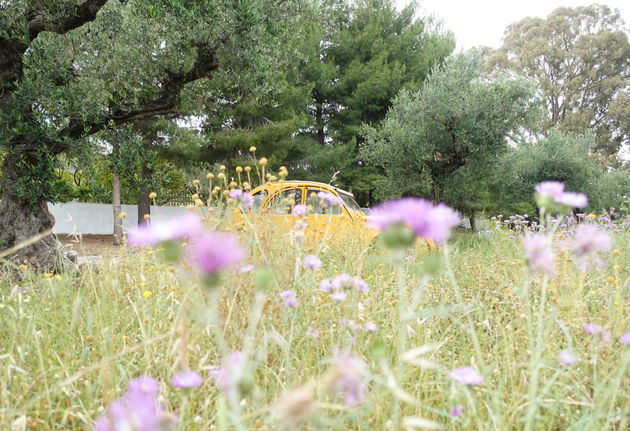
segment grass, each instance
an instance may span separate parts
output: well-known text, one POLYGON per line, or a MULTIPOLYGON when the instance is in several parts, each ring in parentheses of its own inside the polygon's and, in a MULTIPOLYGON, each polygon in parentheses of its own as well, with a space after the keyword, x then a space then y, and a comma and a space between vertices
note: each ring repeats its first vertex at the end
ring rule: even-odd
POLYGON ((125 251, 103 258, 102 262, 59 274, 37 274, 26 269, 20 282, 4 277, 0 280, 0 360, 0 430, 25 421, 29 430, 89 429, 107 406, 124 393, 131 378, 148 374, 159 380, 166 409, 180 416, 180 429, 222 429, 257 429, 281 429, 274 402, 289 390, 301 387, 312 393, 316 404, 303 429, 380 430, 391 428, 396 403, 400 405, 402 418, 423 418, 425 426, 452 429, 568 429, 581 430, 626 429, 630 424, 630 348, 618 342, 620 334, 629 331, 630 236, 627 231, 614 236, 614 250, 602 268, 584 272, 575 270, 568 253, 559 252, 556 275, 547 282, 535 276, 527 282, 521 242, 503 230, 486 236, 460 233, 436 253, 448 252, 436 274, 429 274, 436 261, 424 245, 405 251, 401 259, 378 243, 365 249, 357 234, 297 247, 286 230, 266 225, 256 227, 256 235, 246 228, 237 233, 250 250, 246 263, 271 269, 273 277, 267 286, 263 272, 224 273, 219 288, 208 290, 199 286, 194 267, 166 264, 156 250, 125 251), (368 364, 366 401, 351 409, 327 391, 334 351, 351 350, 368 364), (208 374, 228 352, 244 350, 249 358, 253 389, 233 402, 216 387, 208 374), (347 301, 337 304, 318 288, 320 280, 344 272, 363 277, 371 286, 368 294, 351 293, 347 301), (170 376, 186 365, 204 376, 204 385, 185 396, 169 384, 170 376), (469 364, 480 370, 486 383, 472 387, 455 385, 446 377, 451 369, 469 364), (601 343, 582 329, 584 322, 595 322, 613 334, 610 343, 601 343), (302 257, 316 251, 325 265, 315 272, 301 268, 302 257), (576 353, 579 362, 566 368, 558 364, 555 356, 565 348, 576 353), (300 307, 284 309, 279 291, 295 289, 300 307), (415 358, 410 351, 402 362, 398 346, 402 326, 406 349, 425 347, 415 358), (378 325, 378 332, 350 329, 349 319, 362 328, 368 320, 378 325), (448 414, 454 406, 463 406, 464 414, 456 419, 448 414), (405 300, 403 323, 399 317, 399 298, 405 300), (307 335, 309 326, 320 331, 317 340, 307 335), (541 308, 542 286, 547 300, 541 308), (538 381, 532 394, 533 373, 538 381))

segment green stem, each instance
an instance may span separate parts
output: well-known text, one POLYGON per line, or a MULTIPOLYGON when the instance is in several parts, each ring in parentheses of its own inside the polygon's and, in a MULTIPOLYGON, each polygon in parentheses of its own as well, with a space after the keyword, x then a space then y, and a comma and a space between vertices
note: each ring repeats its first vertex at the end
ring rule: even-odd
MULTIPOLYGON (((396 251, 396 267, 398 294, 398 347, 397 356, 396 379, 396 383, 401 389, 403 385, 404 367, 401 357, 406 350, 407 339, 406 306, 406 295, 403 262, 403 249, 401 248, 396 251)), ((393 430, 400 430, 401 410, 401 401, 396 397, 394 397, 393 412, 392 414, 393 430)))

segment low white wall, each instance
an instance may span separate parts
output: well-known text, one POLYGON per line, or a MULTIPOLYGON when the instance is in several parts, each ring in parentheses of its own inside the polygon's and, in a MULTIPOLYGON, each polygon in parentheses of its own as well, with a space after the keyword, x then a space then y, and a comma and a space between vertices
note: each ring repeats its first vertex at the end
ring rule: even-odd
MULTIPOLYGON (((101 204, 72 202, 64 203, 48 204, 49 210, 55 218, 55 224, 53 228, 53 233, 58 234, 65 234, 78 233, 86 235, 91 234, 113 234, 114 219, 113 218, 113 206, 110 204, 101 204)), ((179 207, 151 206, 151 216, 152 220, 165 220, 188 210, 184 207, 179 207)), ((137 222, 137 205, 122 205, 122 211, 126 213, 128 217, 122 222, 124 227, 136 226, 137 222)))

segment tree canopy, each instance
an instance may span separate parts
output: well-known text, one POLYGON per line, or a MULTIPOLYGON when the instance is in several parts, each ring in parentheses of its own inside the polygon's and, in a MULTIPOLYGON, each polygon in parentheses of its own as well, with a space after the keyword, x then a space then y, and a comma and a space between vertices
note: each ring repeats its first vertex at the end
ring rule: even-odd
POLYGON ((553 128, 578 134, 591 129, 595 134, 596 150, 605 155, 615 154, 623 144, 630 144, 630 128, 628 122, 627 103, 630 96, 630 43, 618 11, 603 5, 595 5, 572 8, 561 7, 555 10, 547 18, 529 17, 507 27, 502 47, 490 57, 490 66, 500 70, 507 70, 535 79, 543 93, 548 112, 548 118, 542 125, 545 132, 553 128))

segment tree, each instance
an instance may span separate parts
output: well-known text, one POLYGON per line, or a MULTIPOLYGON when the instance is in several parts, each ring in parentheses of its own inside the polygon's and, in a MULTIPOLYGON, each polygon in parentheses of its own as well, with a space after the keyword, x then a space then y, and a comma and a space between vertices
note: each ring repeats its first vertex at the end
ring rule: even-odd
MULTIPOLYGON (((159 0, 151 1, 88 0, 81 3, 71 0, 44 0, 37 2, 15 1, 0 4, 0 151, 6 151, 2 168, 2 201, 0 205, 0 243, 10 247, 51 228, 54 222, 45 202, 54 198, 54 191, 50 187, 56 156, 80 145, 89 144, 90 140, 85 138, 108 128, 176 112, 182 99, 196 82, 206 82, 214 77, 254 73, 269 65, 275 51, 281 52, 277 36, 285 32, 300 3, 284 0, 273 0, 228 2, 159 0)), ((57 245, 52 236, 46 236, 43 240, 19 251, 15 257, 43 267, 53 266, 57 253, 57 245)), ((222 88, 214 87, 214 97, 220 100, 222 88)))
POLYGON ((360 132, 363 123, 376 124, 384 118, 394 96, 402 89, 418 90, 434 65, 439 64, 451 53, 455 45, 452 33, 444 33, 428 18, 417 18, 418 4, 414 2, 399 12, 392 0, 362 0, 355 2, 331 0, 322 2, 325 8, 320 22, 311 24, 310 39, 304 41, 306 58, 300 69, 305 80, 313 85, 310 105, 311 127, 303 129, 301 135, 310 145, 296 146, 287 163, 294 177, 328 182, 335 176, 337 184, 356 193, 360 203, 364 205, 374 202, 374 185, 383 175, 377 167, 368 168, 357 152, 363 138, 360 132))
POLYGON ((495 212, 519 213, 535 214, 537 210, 533 198, 533 191, 536 185, 544 181, 562 181, 566 186, 567 190, 586 193, 590 199, 592 208, 593 198, 596 194, 598 179, 602 173, 595 162, 589 156, 589 152, 595 146, 594 136, 587 134, 582 136, 564 133, 554 129, 550 131, 548 136, 531 145, 522 145, 505 153, 497 166, 491 188, 500 206, 494 209, 495 212))
POLYGON ((558 8, 545 19, 529 17, 509 26, 506 31, 502 47, 491 56, 489 66, 499 70, 509 70, 535 79, 543 92, 549 116, 543 125, 543 131, 547 132, 554 127, 562 131, 581 133, 592 129, 595 133, 596 145, 595 150, 606 156, 616 153, 622 145, 630 143, 630 125, 628 120, 627 101, 630 97, 630 44, 618 10, 612 11, 606 6, 596 4, 586 7, 558 8))
POLYGON ((508 138, 517 139, 520 131, 535 125, 538 100, 534 97, 535 89, 522 79, 504 76, 491 78, 482 74, 483 58, 475 52, 467 55, 462 54, 449 58, 444 66, 436 67, 421 90, 413 93, 403 90, 395 99, 385 119, 378 128, 366 127, 364 132, 366 141, 362 148, 365 159, 383 168, 387 174, 386 190, 400 196, 418 195, 430 197, 433 201, 443 201, 470 215, 477 209, 487 188, 489 173, 498 156, 508 150, 508 138))

